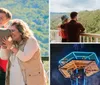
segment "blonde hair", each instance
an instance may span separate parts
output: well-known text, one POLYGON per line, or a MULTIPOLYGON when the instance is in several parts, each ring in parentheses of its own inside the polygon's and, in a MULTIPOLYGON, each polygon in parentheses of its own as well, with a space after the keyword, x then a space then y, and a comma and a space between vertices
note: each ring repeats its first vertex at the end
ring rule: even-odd
POLYGON ((15 26, 20 33, 22 34, 21 37, 23 41, 25 40, 26 42, 27 38, 28 40, 30 36, 33 36, 33 34, 27 23, 20 19, 16 19, 12 20, 12 22, 10 26, 15 26))

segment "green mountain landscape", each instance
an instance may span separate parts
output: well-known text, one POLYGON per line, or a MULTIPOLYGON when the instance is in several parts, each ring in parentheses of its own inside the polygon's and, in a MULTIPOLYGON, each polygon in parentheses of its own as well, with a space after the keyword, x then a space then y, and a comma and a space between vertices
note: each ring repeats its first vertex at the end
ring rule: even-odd
MULTIPOLYGON (((86 34, 87 33, 94 33, 99 34, 100 32, 100 10, 89 11, 85 10, 87 11, 80 11, 78 15, 78 20, 81 24, 82 22, 83 27, 84 26, 86 34)), ((66 13, 68 12, 64 13, 51 13, 50 17, 51 15, 51 21, 50 19, 51 23, 50 21, 52 31, 53 29, 57 29, 57 27, 60 23, 61 25, 61 19, 60 19, 62 15, 66 15, 65 14, 69 16, 70 13, 66 13)))
POLYGON ((11 10, 12 16, 13 14, 13 19, 18 18, 24 20, 29 26, 32 30, 35 36, 39 42, 41 49, 42 57, 48 57, 48 51, 49 43, 48 45, 49 39, 48 40, 49 34, 49 0, 0 0, 0 7, 2 7, 7 8, 10 12, 11 10))

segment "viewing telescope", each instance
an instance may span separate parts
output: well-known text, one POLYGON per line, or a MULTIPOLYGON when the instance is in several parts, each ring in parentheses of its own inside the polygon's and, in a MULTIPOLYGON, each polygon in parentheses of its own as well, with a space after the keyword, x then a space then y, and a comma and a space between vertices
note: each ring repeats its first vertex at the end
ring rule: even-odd
POLYGON ((7 38, 11 35, 11 31, 9 29, 5 28, 0 28, 0 45, 2 45, 2 40, 4 37, 8 37, 7 38))

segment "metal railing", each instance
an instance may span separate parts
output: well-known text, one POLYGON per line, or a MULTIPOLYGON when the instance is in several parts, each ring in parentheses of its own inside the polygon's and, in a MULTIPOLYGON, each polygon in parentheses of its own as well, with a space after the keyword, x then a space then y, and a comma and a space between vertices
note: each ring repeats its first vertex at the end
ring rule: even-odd
MULTIPOLYGON (((96 43, 100 42, 100 34, 86 33, 81 33, 80 36, 80 42, 96 42, 96 43)), ((60 31, 58 30, 50 30, 50 41, 53 42, 61 42, 61 37, 60 37, 58 32, 60 31)))

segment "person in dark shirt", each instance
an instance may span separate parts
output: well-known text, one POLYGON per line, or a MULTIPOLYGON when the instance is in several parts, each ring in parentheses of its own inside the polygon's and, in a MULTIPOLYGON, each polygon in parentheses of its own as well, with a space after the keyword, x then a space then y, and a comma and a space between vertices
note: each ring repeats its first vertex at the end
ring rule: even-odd
POLYGON ((62 42, 67 42, 68 38, 67 34, 67 30, 66 30, 65 26, 68 22, 68 16, 67 15, 63 15, 61 18, 62 22, 63 23, 59 26, 58 27, 60 31, 59 30, 59 34, 62 38, 62 42))
POLYGON ((76 12, 71 12, 70 16, 71 18, 70 22, 67 24, 67 28, 66 26, 68 33, 67 31, 68 35, 68 41, 71 42, 79 42, 79 39, 80 33, 83 33, 85 29, 84 28, 81 23, 77 22, 77 17, 78 13, 76 12))

